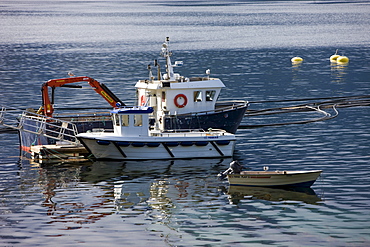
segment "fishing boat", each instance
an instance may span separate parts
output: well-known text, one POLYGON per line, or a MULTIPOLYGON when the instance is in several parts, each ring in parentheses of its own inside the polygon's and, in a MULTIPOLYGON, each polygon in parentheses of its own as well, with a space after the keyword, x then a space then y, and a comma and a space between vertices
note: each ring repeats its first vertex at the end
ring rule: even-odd
POLYGON ((114 128, 114 132, 93 132, 81 133, 76 136, 82 145, 99 160, 103 159, 118 160, 136 160, 161 159, 209 158, 231 157, 234 150, 236 139, 235 135, 222 130, 210 129, 206 131, 202 129, 174 130, 162 130, 149 124, 149 115, 153 113, 154 108, 146 106, 139 106, 135 107, 121 107, 111 111, 114 128))
MULTIPOLYGON (((156 59, 154 65, 157 69, 157 79, 153 75, 151 66, 148 66, 149 72, 149 78, 139 80, 136 84, 136 105, 152 107, 153 111, 150 115, 152 125, 164 130, 187 129, 221 129, 234 134, 243 118, 248 106, 248 102, 242 100, 218 101, 221 90, 225 86, 221 80, 210 76, 210 70, 202 77, 186 77, 174 72, 174 68, 182 66, 184 62, 176 61, 173 65, 170 58, 172 53, 169 48, 169 38, 166 38, 161 50, 161 55, 166 61, 166 71, 162 73, 160 63, 156 59)), ((42 105, 39 110, 28 110, 12 115, 17 117, 17 125, 4 124, 6 119, 9 114, 8 107, 3 106, 0 113, 1 119, 0 123, 9 128, 19 129, 21 149, 30 153, 30 147, 34 145, 53 145, 59 142, 75 143, 74 135, 103 128, 105 132, 113 131, 113 124, 108 110, 73 107, 69 103, 67 109, 62 109, 63 102, 58 102, 59 108, 54 110, 54 96, 58 88, 83 88, 80 83, 88 83, 90 87, 103 97, 111 107, 115 108, 118 102, 121 107, 125 105, 107 86, 88 76, 76 76, 70 73, 70 78, 53 79, 46 82, 41 86, 42 96, 42 105), (77 86, 71 83, 79 83, 77 86)))
POLYGON ((220 175, 222 177, 226 175, 228 180, 229 184, 233 186, 249 186, 272 187, 303 187, 308 188, 312 186, 317 179, 321 174, 322 170, 295 171, 269 171, 267 166, 264 167, 264 170, 260 171, 240 171, 240 164, 235 161, 230 163, 230 168, 220 175))
POLYGON ((225 86, 223 82, 218 78, 211 77, 211 69, 206 69, 205 76, 197 77, 187 77, 174 72, 174 68, 179 68, 183 66, 183 61, 176 61, 172 64, 171 57, 173 53, 170 49, 170 44, 168 36, 162 46, 161 55, 165 60, 165 73, 162 73, 160 64, 156 59, 153 66, 157 68, 156 73, 153 73, 151 64, 148 67, 148 79, 140 80, 135 84, 138 105, 153 107, 154 111, 153 114, 163 129, 205 129, 212 128, 223 129, 231 133, 236 133, 238 127, 243 118, 248 106, 248 102, 244 101, 217 101, 220 95, 221 91, 225 86))

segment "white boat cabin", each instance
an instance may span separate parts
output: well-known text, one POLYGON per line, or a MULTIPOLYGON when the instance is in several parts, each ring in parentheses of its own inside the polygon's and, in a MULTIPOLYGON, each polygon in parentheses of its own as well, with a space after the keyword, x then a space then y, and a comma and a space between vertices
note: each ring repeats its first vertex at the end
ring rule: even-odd
POLYGON ((153 107, 148 107, 138 106, 140 107, 121 108, 115 109, 111 111, 114 128, 115 135, 119 136, 132 137, 149 136, 149 114, 153 112, 153 107))
POLYGON ((210 70, 206 70, 206 77, 201 77, 187 78, 177 73, 174 73, 173 68, 182 66, 182 61, 177 61, 172 65, 170 57, 172 53, 169 49, 169 42, 168 38, 163 45, 161 55, 166 58, 166 73, 161 73, 159 64, 155 61, 155 65, 157 68, 157 79, 155 79, 149 65, 149 78, 146 80, 140 80, 136 83, 137 97, 138 105, 153 107, 155 116, 156 119, 160 120, 162 116, 184 114, 196 112, 214 111, 216 102, 223 87, 226 87, 220 79, 210 77, 210 70))

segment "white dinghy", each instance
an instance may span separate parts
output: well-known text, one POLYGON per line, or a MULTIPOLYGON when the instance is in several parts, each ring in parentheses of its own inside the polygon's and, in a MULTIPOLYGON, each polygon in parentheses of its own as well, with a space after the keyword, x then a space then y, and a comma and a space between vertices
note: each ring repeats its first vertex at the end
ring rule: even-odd
POLYGON ((264 171, 241 171, 241 165, 236 161, 230 162, 230 168, 218 176, 223 177, 227 176, 230 185, 245 186, 277 187, 305 187, 307 188, 312 186, 322 172, 322 170, 295 171, 269 171, 268 167, 264 167, 264 171))

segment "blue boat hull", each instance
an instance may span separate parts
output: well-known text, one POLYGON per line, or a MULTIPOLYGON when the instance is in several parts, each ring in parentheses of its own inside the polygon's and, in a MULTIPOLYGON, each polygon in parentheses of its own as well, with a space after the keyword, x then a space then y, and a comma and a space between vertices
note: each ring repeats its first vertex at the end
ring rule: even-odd
POLYGON ((247 106, 242 107, 231 110, 219 112, 215 112, 211 114, 206 114, 184 115, 178 115, 173 117, 169 117, 165 118, 165 129, 202 129, 206 130, 210 128, 217 129, 222 129, 230 133, 235 134, 244 116, 247 109, 247 106))

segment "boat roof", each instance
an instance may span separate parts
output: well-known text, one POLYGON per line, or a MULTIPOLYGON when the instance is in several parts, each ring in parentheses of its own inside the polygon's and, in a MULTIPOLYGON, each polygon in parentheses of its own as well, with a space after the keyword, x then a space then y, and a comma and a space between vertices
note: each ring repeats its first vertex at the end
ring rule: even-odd
POLYGON ((153 112, 154 111, 153 107, 141 106, 136 106, 134 107, 123 107, 117 108, 111 111, 111 113, 120 114, 148 114, 153 112))

